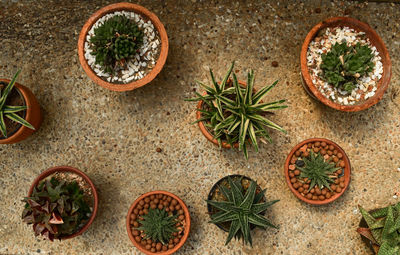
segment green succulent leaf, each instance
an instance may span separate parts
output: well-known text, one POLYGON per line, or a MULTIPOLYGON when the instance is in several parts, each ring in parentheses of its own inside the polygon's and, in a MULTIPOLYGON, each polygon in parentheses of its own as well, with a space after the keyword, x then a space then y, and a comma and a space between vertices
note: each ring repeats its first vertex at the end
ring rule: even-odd
POLYGON ((31 124, 21 117, 15 113, 5 113, 4 115, 11 120, 20 124, 33 130, 35 130, 35 129, 31 124))

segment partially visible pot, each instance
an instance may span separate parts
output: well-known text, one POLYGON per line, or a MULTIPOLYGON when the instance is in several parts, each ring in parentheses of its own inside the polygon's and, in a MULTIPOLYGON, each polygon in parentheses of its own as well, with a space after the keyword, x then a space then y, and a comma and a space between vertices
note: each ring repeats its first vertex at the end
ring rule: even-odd
MULTIPOLYGON (((42 121, 42 116, 39 103, 30 89, 16 82, 13 88, 18 90, 24 101, 27 108, 25 111, 25 120, 29 122, 35 129, 35 131, 22 125, 15 133, 5 139, 0 139, 0 144, 13 144, 21 141, 27 138, 40 128, 42 121)), ((9 83, 11 81, 7 79, 0 79, 0 83, 1 82, 9 83)))
POLYGON ((34 189, 39 183, 42 180, 58 172, 70 172, 76 174, 80 176, 90 185, 92 194, 93 196, 93 210, 91 216, 85 225, 77 232, 71 235, 66 236, 62 236, 61 239, 62 240, 73 238, 82 234, 86 231, 93 222, 96 216, 98 208, 98 196, 97 191, 95 186, 89 177, 84 173, 78 169, 72 167, 66 166, 57 166, 59 167, 55 167, 48 169, 40 174, 34 181, 31 186, 29 190, 27 198, 31 196, 34 189))

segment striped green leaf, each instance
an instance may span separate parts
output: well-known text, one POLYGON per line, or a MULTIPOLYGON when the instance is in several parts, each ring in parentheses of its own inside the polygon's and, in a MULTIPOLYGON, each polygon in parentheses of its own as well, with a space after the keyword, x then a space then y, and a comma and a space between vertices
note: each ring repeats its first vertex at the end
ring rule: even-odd
POLYGON ((0 130, 2 134, 6 139, 7 137, 7 131, 6 126, 4 120, 4 116, 3 111, 0 111, 0 130))
POLYGON ((24 119, 18 115, 14 113, 5 113, 5 116, 11 120, 20 124, 33 130, 35 130, 35 128, 28 122, 24 119))
POLYGON ((21 70, 18 70, 17 72, 12 79, 8 84, 3 90, 1 94, 0 103, 0 109, 3 109, 4 106, 7 98, 9 94, 14 86, 17 78, 21 70))

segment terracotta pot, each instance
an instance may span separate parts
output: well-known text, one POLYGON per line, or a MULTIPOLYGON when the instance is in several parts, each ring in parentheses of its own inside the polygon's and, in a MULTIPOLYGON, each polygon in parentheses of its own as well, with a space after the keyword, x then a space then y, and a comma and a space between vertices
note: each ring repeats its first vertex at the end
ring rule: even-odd
POLYGON ((128 212, 126 219, 126 227, 129 237, 131 241, 136 247, 138 249, 142 252, 149 255, 158 254, 163 255, 167 255, 175 253, 179 249, 183 246, 187 239, 190 231, 191 221, 189 211, 185 203, 178 197, 170 192, 158 190, 160 191, 156 191, 148 192, 142 195, 135 200, 131 206, 128 212), (130 225, 130 216, 133 212, 134 209, 139 202, 146 197, 157 194, 161 194, 169 196, 177 200, 184 212, 185 219, 186 223, 184 234, 179 243, 172 249, 165 251, 156 252, 154 253, 145 249, 141 244, 137 242, 133 236, 130 225))
MULTIPOLYGON (((21 125, 21 127, 12 135, 5 139, 0 139, 0 144, 11 144, 19 142, 27 138, 40 128, 42 121, 42 117, 39 104, 31 90, 24 86, 18 83, 15 83, 14 88, 18 90, 20 94, 23 98, 27 107, 25 114, 25 120, 35 127, 35 130, 26 127, 21 125)), ((11 81, 7 79, 0 79, 0 82, 4 82, 8 83, 11 81)))
MULTIPOLYGON (((235 174, 237 175, 232 175, 226 176, 222 178, 216 183, 213 185, 209 193, 207 198, 208 200, 212 200, 212 199, 217 187, 225 180, 229 177, 232 178, 241 177, 246 180, 250 181, 254 181, 252 179, 246 176, 242 175, 239 175, 235 174)), ((229 232, 229 228, 228 227, 221 224, 215 224, 217 227, 226 232, 229 232)), ((210 216, 214 213, 211 205, 207 203, 207 207, 208 213, 210 216)), ((253 229, 257 226, 251 224, 249 228, 253 229)), ((260 186, 258 184, 257 186, 257 190, 261 191, 262 190, 260 186)), ((262 213, 265 215, 266 210, 262 213)), ((265 195, 263 200, 265 201, 265 195)))
POLYGON ((92 223, 94 220, 97 213, 98 207, 98 196, 97 191, 95 186, 88 176, 86 174, 79 170, 75 168, 67 166, 57 166, 59 167, 55 167, 48 169, 40 174, 34 181, 30 188, 28 194, 29 198, 32 194, 34 187, 36 187, 40 181, 55 173, 60 172, 70 172, 76 174, 80 176, 90 185, 93 198, 94 202, 93 206, 93 210, 90 218, 86 224, 77 232, 71 235, 61 237, 62 240, 69 239, 80 235, 86 231, 92 223))
POLYGON ((286 179, 286 181, 290 189, 294 194, 298 198, 303 201, 310 204, 317 205, 321 205, 330 203, 334 201, 340 197, 347 189, 350 183, 351 167, 349 159, 344 150, 340 146, 333 142, 327 139, 321 138, 312 138, 303 141, 295 146, 290 152, 286 160, 284 167, 284 172, 286 179), (335 193, 331 198, 320 201, 321 200, 314 200, 308 199, 304 196, 303 196, 295 189, 290 181, 289 168, 290 162, 295 152, 303 146, 309 143, 317 142, 317 141, 321 142, 325 142, 329 145, 333 145, 336 150, 343 155, 343 160, 345 164, 344 171, 345 182, 345 186, 340 193, 335 193))
POLYGON ((129 91, 143 86, 152 81, 161 71, 166 61, 169 45, 167 33, 163 25, 156 15, 140 5, 124 2, 120 3, 112 4, 102 8, 93 14, 84 25, 81 31, 78 42, 78 51, 80 63, 87 74, 94 82, 103 87, 115 91, 129 91), (96 75, 96 74, 89 65, 84 55, 84 46, 86 39, 86 37, 93 24, 100 18, 105 15, 117 11, 132 11, 149 19, 153 24, 159 33, 161 41, 161 49, 159 57, 154 67, 146 76, 139 80, 124 84, 119 84, 107 82, 96 75))
POLYGON ((317 100, 328 106, 337 110, 348 112, 352 112, 364 110, 376 104, 383 96, 390 82, 392 71, 391 72, 392 67, 389 55, 384 43, 377 33, 367 24, 355 19, 348 17, 336 17, 325 20, 313 27, 309 33, 308 33, 302 46, 300 58, 302 79, 304 83, 304 87, 308 92, 309 94, 314 95, 317 100), (375 95, 360 103, 355 105, 342 105, 334 102, 324 96, 313 84, 307 65, 307 53, 310 42, 315 38, 319 31, 328 27, 336 27, 339 26, 346 26, 354 29, 357 31, 365 32, 372 44, 376 47, 380 54, 383 67, 383 74, 381 79, 379 80, 377 89, 375 95))
MULTIPOLYGON (((375 239, 373 237, 370 229, 369 229, 367 224, 364 218, 361 218, 357 231, 361 236, 362 240, 366 245, 370 247, 371 251, 375 254, 377 254, 379 250, 380 246, 375 243, 375 239)), ((378 209, 375 209, 370 211, 368 212, 371 213, 377 210, 378 209)))
MULTIPOLYGON (((219 146, 218 142, 208 130, 202 121, 201 121, 197 123, 199 127, 204 136, 211 142, 218 146, 219 146)), ((222 142, 222 147, 227 149, 231 149, 231 145, 223 141, 222 142)), ((197 109, 202 109, 204 101, 200 100, 197 105, 197 109)), ((247 86, 246 82, 242 81, 238 81, 239 83, 242 87, 246 87, 247 86)), ((201 118, 201 113, 202 112, 198 111, 196 113, 196 118, 199 119, 201 118)), ((239 145, 238 143, 234 143, 234 147, 238 149, 239 145)))

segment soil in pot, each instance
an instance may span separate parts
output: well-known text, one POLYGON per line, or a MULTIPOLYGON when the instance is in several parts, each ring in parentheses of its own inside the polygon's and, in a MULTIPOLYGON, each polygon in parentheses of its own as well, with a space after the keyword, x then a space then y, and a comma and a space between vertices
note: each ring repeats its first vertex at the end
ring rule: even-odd
POLYGON ((144 249, 152 253, 163 252, 167 252, 172 249, 181 242, 181 240, 184 236, 186 229, 186 221, 183 208, 179 202, 172 197, 165 194, 152 194, 141 199, 133 209, 130 218, 131 233, 138 244, 144 249), (150 238, 146 237, 145 231, 137 229, 143 225, 140 222, 144 220, 143 216, 148 215, 150 210, 165 210, 169 216, 175 216, 175 227, 177 231, 172 233, 170 239, 163 244, 159 241, 155 241, 150 238))
POLYGON ((311 142, 304 145, 295 152, 290 160, 288 172, 290 180, 290 184, 300 195, 309 200, 320 201, 327 201, 337 194, 341 193, 346 186, 345 183, 345 166, 344 155, 335 148, 335 146, 324 141, 317 141, 315 142, 311 142), (312 152, 314 155, 321 154, 326 162, 330 162, 339 169, 329 175, 332 181, 328 187, 323 187, 322 189, 316 185, 310 188, 311 180, 301 177, 302 172, 300 168, 305 166, 304 159, 310 159, 312 152))
MULTIPOLYGON (((17 88, 14 87, 8 96, 5 104, 7 105, 14 106, 22 106, 26 105, 23 97, 17 88)), ((22 126, 22 125, 14 121, 13 121, 6 117, 4 117, 4 121, 6 126, 7 132, 7 136, 9 137, 16 133, 22 126)), ((24 119, 26 114, 26 109, 22 111, 15 113, 24 119)), ((5 82, 0 82, 0 90, 1 92, 3 88, 9 84, 5 82)), ((0 139, 5 139, 5 138, 0 131, 0 139)))
MULTIPOLYGON (((145 77, 154 67, 160 55, 161 49, 161 39, 159 33, 149 18, 145 16, 130 10, 118 11, 109 13, 98 19, 92 26, 89 31, 84 44, 84 55, 89 65, 96 74, 99 77, 105 81, 120 84, 124 84, 139 80, 145 77), (108 51, 110 54, 119 54, 117 58, 113 58, 105 64, 101 65, 99 61, 102 57, 98 56, 100 41, 95 39, 95 35, 99 34, 103 26, 110 26, 111 22, 119 17, 124 20, 129 24, 136 24, 139 31, 135 35, 141 40, 136 40, 136 36, 123 34, 121 29, 115 29, 115 35, 111 39, 107 41, 107 45, 112 44, 116 45, 127 44, 124 46, 118 46, 120 50, 117 53, 116 49, 108 51), (135 40, 136 44, 128 44, 135 40), (120 43, 115 41, 120 39, 120 43)), ((105 43, 102 48, 108 48, 105 43)), ((119 25, 122 22, 113 22, 119 25)))
POLYGON ((360 31, 344 26, 329 27, 319 31, 319 34, 313 39, 309 45, 307 53, 307 64, 313 84, 324 96, 335 103, 342 105, 355 105, 364 103, 369 98, 374 96, 378 88, 378 84, 383 74, 383 68, 382 59, 379 52, 367 36, 365 32, 360 31))
MULTIPOLYGON (((236 181, 241 180, 241 183, 245 194, 250 184, 252 180, 252 179, 242 175, 231 175, 223 178, 218 181, 212 188, 208 196, 208 200, 219 201, 226 201, 225 197, 220 190, 219 186, 226 186, 224 187, 230 188, 229 182, 228 181, 228 177, 229 177, 233 180, 231 181, 236 181)), ((218 227, 226 232, 228 232, 230 228, 231 222, 226 222, 228 223, 216 224, 218 227)), ((209 204, 207 204, 208 213, 211 215, 216 213, 220 211, 219 210, 209 204)), ((258 194, 262 191, 261 187, 257 184, 256 193, 257 194, 258 194)), ((255 225, 251 224, 250 223, 250 228, 253 229, 255 228, 255 225)), ((261 202, 265 202, 265 195, 261 200, 261 202)), ((261 214, 265 215, 265 211, 261 214)))

